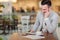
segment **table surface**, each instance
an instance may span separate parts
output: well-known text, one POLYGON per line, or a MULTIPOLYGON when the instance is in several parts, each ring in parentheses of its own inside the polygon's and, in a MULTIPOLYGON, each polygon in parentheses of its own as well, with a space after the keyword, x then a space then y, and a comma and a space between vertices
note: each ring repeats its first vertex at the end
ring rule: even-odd
MULTIPOLYGON (((32 40, 32 39, 21 36, 19 33, 14 33, 10 36, 9 40, 32 40)), ((54 40, 55 40, 55 39, 52 34, 49 34, 49 36, 46 35, 44 39, 43 37, 42 39, 41 38, 37 40, 54 40)))

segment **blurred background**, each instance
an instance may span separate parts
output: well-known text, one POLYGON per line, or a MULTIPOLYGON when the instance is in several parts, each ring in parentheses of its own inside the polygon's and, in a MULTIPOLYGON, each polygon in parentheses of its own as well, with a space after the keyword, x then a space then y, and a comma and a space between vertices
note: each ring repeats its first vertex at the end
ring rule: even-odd
MULTIPOLYGON (((0 0, 0 34, 2 35, 0 35, 3 40, 8 40, 10 36, 11 34, 12 36, 12 33, 18 32, 16 33, 21 32, 27 32, 32 28, 34 24, 36 19, 36 15, 39 10, 40 10, 39 6, 39 2, 42 0, 0 0)), ((59 27, 57 31, 58 37, 60 37, 59 32, 60 34, 60 0, 51 0, 52 2, 52 11, 53 9, 56 13, 57 11, 58 16, 59 14, 58 25, 59 27)))

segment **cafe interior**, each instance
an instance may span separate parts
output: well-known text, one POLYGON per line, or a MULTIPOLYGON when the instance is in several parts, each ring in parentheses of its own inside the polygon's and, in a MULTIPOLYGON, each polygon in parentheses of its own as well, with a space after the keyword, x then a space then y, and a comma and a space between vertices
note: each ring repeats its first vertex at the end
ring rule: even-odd
MULTIPOLYGON (((41 3, 38 3, 42 1, 40 0, 0 0, 0 35, 1 39, 0 37, 1 40, 19 40, 18 38, 21 36, 19 36, 21 32, 24 36, 24 32, 25 33, 29 32, 32 28, 34 24, 36 19, 36 15, 39 10, 40 10, 39 5, 41 3), (13 37, 14 37, 14 38, 13 39, 13 37), (16 38, 17 39, 15 39, 15 38, 16 38)), ((55 13, 56 11, 59 16, 60 17, 60 4, 60 0, 51 0, 52 4, 52 9, 53 11, 54 9, 55 13)), ((59 17, 59 21, 58 19, 59 23, 59 27, 60 25, 60 19, 59 17)), ((21 40, 25 40, 24 38, 21 38, 23 39, 19 39, 21 40)), ((28 39, 28 37, 26 40, 30 40, 32 39, 28 39)), ((59 32, 60 32, 60 31, 59 30, 59 32)), ((59 33, 58 32, 58 34, 59 34, 59 33)), ((34 39, 34 38, 33 37, 33 39, 34 39)))

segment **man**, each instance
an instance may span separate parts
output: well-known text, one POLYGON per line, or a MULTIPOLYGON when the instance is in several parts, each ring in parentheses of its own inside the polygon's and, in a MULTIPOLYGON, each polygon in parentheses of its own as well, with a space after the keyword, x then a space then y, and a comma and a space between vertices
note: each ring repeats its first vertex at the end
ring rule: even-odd
POLYGON ((36 19, 36 21, 31 31, 32 32, 36 32, 37 30, 40 31, 42 27, 42 32, 45 33, 45 32, 52 33, 56 38, 55 32, 58 25, 58 16, 56 12, 55 14, 55 12, 51 10, 51 1, 49 0, 42 0, 41 3, 41 10, 42 11, 38 12, 36 19))

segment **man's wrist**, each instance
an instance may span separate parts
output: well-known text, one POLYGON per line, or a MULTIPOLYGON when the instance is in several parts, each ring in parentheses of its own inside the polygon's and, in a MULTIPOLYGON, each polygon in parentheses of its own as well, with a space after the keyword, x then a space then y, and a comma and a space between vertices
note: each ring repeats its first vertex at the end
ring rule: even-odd
POLYGON ((34 32, 32 29, 30 32, 34 32))
POLYGON ((46 17, 48 18, 44 18, 44 20, 48 20, 50 18, 46 17))

